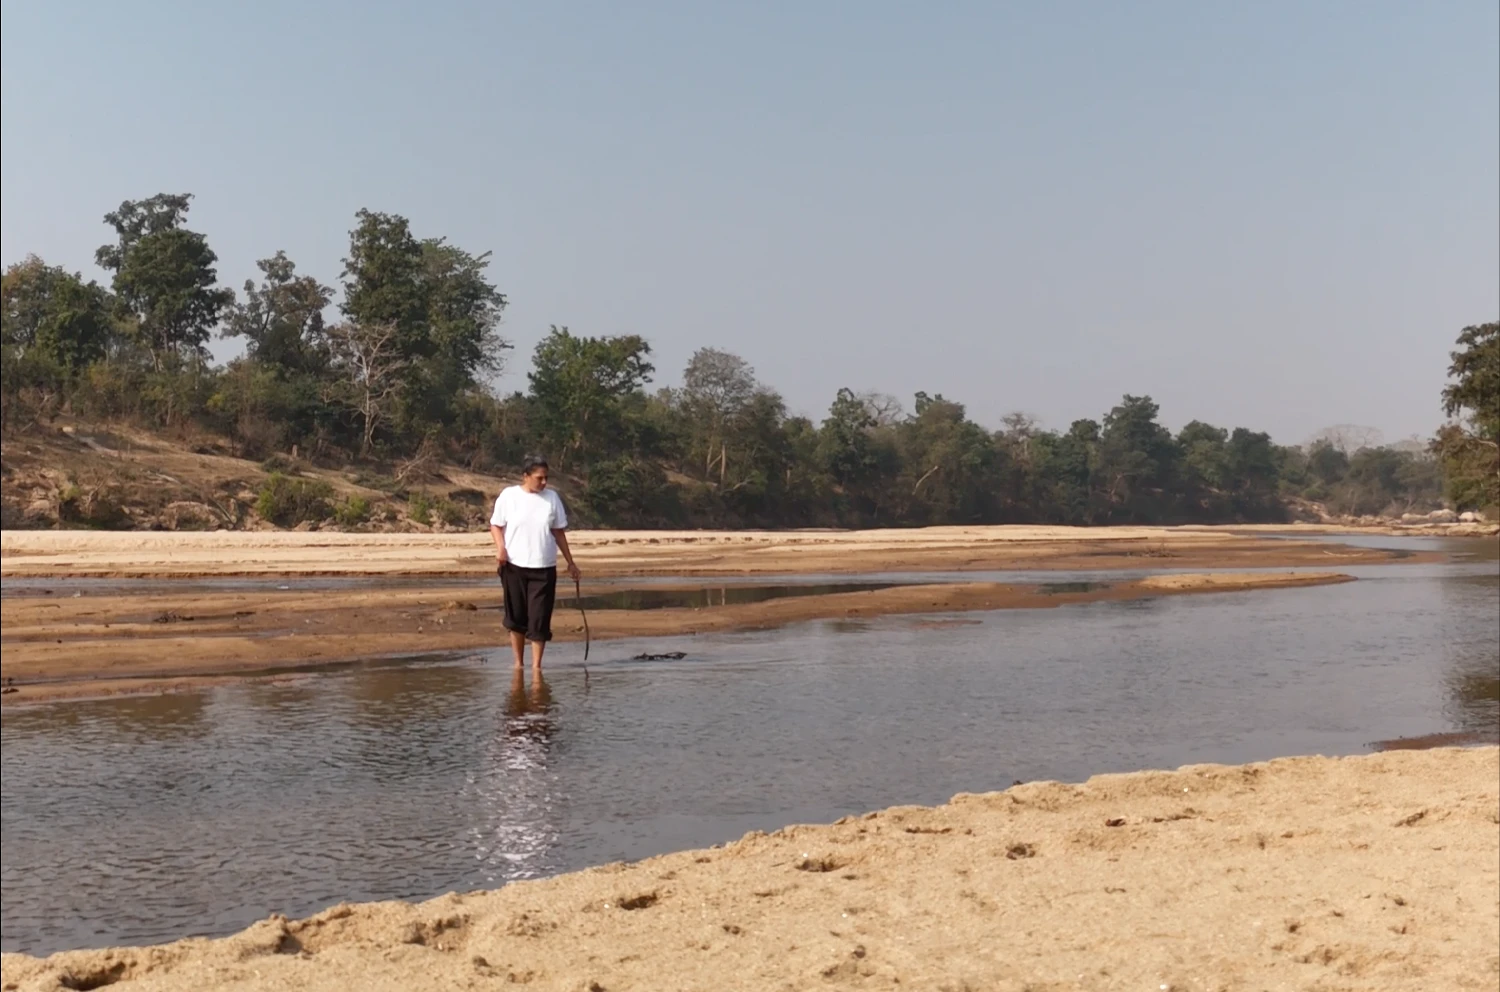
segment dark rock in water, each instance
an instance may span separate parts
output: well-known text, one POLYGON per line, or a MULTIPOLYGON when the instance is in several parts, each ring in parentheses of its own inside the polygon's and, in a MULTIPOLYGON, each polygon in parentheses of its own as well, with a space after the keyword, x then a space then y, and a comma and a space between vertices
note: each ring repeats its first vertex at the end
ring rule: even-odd
POLYGON ((641 661, 680 660, 686 657, 686 652, 676 651, 675 652, 655 653, 644 653, 634 656, 632 660, 641 661))

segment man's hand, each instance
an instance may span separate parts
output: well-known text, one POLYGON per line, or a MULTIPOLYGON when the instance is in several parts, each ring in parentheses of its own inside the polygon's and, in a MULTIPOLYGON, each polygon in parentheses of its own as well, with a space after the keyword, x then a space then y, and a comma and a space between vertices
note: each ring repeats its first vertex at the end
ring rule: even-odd
POLYGON ((567 566, 567 572, 569 576, 573 581, 578 582, 581 578, 581 572, 576 563, 570 561, 567 566))

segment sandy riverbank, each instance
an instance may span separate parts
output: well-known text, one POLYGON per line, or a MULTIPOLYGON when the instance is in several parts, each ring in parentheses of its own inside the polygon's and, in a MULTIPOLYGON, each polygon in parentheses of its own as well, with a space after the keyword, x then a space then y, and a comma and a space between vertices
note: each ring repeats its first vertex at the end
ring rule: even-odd
MULTIPOLYGON (((5 704, 187 688, 229 678, 255 677, 269 669, 310 668, 376 656, 493 649, 503 641, 496 589, 430 581, 375 588, 238 592, 194 590, 132 594, 89 591, 88 596, 40 595, 0 599, 0 674, 6 681, 5 704)), ((621 638, 666 637, 777 626, 815 619, 1047 607, 1164 595, 1320 585, 1349 580, 1339 572, 1168 574, 1076 591, 1050 589, 1042 584, 950 583, 902 586, 699 608, 594 611, 589 621, 594 642, 621 638)), ((584 632, 578 615, 564 599, 553 623, 558 642, 578 641, 584 632)))
MULTIPOLYGON (((492 589, 471 583, 492 574, 493 550, 486 534, 361 534, 286 532, 200 532, 7 531, 0 535, 0 573, 6 580, 64 578, 379 577, 380 587, 292 592, 224 592, 186 583, 176 590, 90 589, 86 595, 8 597, 0 602, 0 673, 7 681, 4 703, 178 688, 275 669, 300 668, 380 656, 487 649, 502 641, 492 589)), ((589 591, 601 591, 600 580, 647 575, 715 576, 995 569, 1052 570, 1337 567, 1393 561, 1391 552, 1192 528, 1076 528, 1015 526, 854 532, 578 532, 571 541, 590 578, 589 591)), ((771 626, 822 618, 1056 606, 1097 600, 1343 581, 1341 574, 1230 574, 1163 577, 1079 593, 1050 594, 1021 584, 949 583, 691 610, 597 611, 592 618, 593 638, 659 637, 771 626)), ((560 642, 581 638, 584 629, 564 601, 554 628, 560 642)))
POLYGON ((7 954, 2 961, 5 990, 113 987, 139 992, 207 989, 411 991, 523 986, 534 990, 903 989, 961 990, 1494 989, 1500 969, 1500 751, 1484 748, 1400 752, 1344 759, 1292 758, 1243 767, 1208 766, 1098 777, 1078 786, 1036 782, 989 795, 964 795, 939 808, 900 807, 824 826, 796 826, 730 844, 429 901, 338 906, 301 922, 272 918, 232 937, 137 949, 67 952, 45 960, 7 954))
MULTIPOLYGON (((1097 569, 1164 567, 1175 569, 1316 566, 1388 561, 1392 553, 1209 528, 996 526, 841 532, 663 532, 579 531, 570 539, 589 576, 853 573, 896 570, 1097 569)), ((365 534, 322 532, 168 532, 6 531, 0 534, 0 576, 149 577, 356 575, 451 577, 485 575, 492 568, 493 550, 487 533, 365 534)))

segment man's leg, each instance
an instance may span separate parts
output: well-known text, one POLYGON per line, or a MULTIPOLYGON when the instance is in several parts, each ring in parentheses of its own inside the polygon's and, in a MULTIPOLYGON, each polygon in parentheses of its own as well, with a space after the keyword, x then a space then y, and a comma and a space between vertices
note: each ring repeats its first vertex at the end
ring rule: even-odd
POLYGON ((524 663, 525 633, 529 623, 526 585, 522 573, 516 567, 507 564, 501 568, 501 577, 503 597, 503 624, 508 632, 516 670, 522 669, 524 663))
POLYGON ((532 644, 532 662, 534 671, 539 675, 546 644, 552 638, 551 619, 555 601, 556 579, 556 569, 534 571, 530 578, 527 601, 528 621, 528 637, 532 644))

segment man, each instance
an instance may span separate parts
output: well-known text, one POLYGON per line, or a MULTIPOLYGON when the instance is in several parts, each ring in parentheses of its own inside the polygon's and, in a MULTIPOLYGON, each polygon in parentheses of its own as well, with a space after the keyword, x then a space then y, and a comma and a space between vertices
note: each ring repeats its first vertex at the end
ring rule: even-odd
POLYGON ((581 574, 575 563, 566 539, 567 517, 562 499, 548 487, 549 468, 546 460, 533 454, 524 460, 521 484, 504 489, 497 497, 489 529, 495 544, 504 602, 503 623, 509 632, 516 668, 522 668, 526 641, 531 641, 533 672, 539 676, 546 644, 552 637, 551 622, 556 596, 558 550, 565 556, 569 576, 576 582, 581 574))

